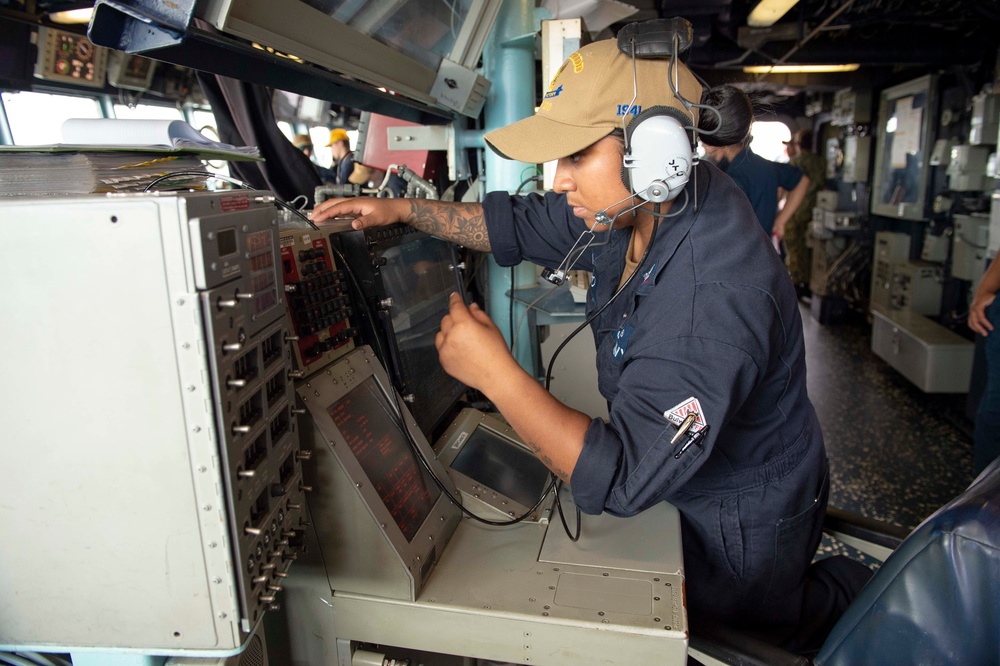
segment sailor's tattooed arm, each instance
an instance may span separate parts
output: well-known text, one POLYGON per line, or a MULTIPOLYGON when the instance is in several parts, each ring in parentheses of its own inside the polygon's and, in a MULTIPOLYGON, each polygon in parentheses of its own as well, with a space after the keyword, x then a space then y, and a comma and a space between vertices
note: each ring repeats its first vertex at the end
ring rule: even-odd
POLYGON ((458 203, 419 199, 410 199, 410 212, 404 221, 418 230, 477 251, 490 252, 491 248, 484 217, 482 205, 477 203, 458 203))

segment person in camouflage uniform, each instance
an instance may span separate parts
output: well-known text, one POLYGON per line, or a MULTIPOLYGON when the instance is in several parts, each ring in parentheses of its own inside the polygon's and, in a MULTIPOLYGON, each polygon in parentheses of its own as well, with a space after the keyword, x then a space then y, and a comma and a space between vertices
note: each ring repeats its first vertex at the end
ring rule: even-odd
POLYGON ((809 179, 809 184, 805 199, 790 219, 785 230, 786 266, 797 292, 800 296, 807 292, 811 269, 811 250, 807 244, 809 225, 816 202, 817 192, 824 188, 826 180, 826 160, 812 151, 813 136, 810 130, 801 130, 796 132, 792 139, 785 143, 791 164, 801 169, 809 179))

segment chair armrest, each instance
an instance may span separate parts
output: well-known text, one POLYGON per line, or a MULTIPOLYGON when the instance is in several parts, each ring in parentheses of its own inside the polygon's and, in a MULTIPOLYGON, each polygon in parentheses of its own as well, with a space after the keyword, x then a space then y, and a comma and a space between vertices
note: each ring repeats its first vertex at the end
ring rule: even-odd
POLYGON ((718 625, 707 627, 699 627, 697 634, 692 633, 689 642, 689 648, 726 664, 740 666, 810 666, 814 663, 808 658, 788 652, 746 633, 718 625))
POLYGON ((909 530, 887 523, 828 506, 824 521, 823 531, 844 535, 891 550, 895 550, 909 534, 909 530))

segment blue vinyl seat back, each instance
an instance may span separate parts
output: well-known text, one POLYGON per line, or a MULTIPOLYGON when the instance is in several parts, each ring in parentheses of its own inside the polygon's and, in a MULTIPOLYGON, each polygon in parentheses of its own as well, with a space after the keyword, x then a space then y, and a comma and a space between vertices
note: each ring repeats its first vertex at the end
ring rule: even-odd
POLYGON ((1000 664, 1000 458, 992 463, 965 492, 930 516, 907 537, 862 590, 828 636, 814 663, 821 666, 961 664, 970 665, 1000 664))

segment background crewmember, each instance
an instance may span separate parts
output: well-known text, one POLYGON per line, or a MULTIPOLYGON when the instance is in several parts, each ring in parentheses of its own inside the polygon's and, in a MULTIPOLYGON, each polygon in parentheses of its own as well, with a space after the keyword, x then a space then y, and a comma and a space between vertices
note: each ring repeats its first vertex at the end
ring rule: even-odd
POLYGON ((809 293, 809 282, 811 270, 811 250, 807 243, 812 211, 816 204, 817 194, 824 186, 826 179, 826 160, 821 156, 813 152, 813 133, 808 130, 799 130, 785 145, 792 165, 800 168, 809 182, 805 198, 789 219, 785 229, 784 241, 786 252, 786 265, 797 292, 800 297, 809 293))
MULTIPOLYGON (((702 99, 703 103, 718 109, 728 131, 715 134, 704 134, 700 137, 707 157, 734 180, 750 201, 760 224, 766 233, 780 241, 784 236, 787 222, 803 201, 810 181, 803 176, 801 170, 788 164, 772 162, 753 153, 749 146, 751 140, 750 129, 754 116, 752 103, 743 91, 729 84, 707 90, 702 99), (789 192, 784 207, 778 212, 779 188, 789 192)), ((714 114, 706 113, 701 115, 701 129, 710 131, 715 130, 719 122, 714 114)))

